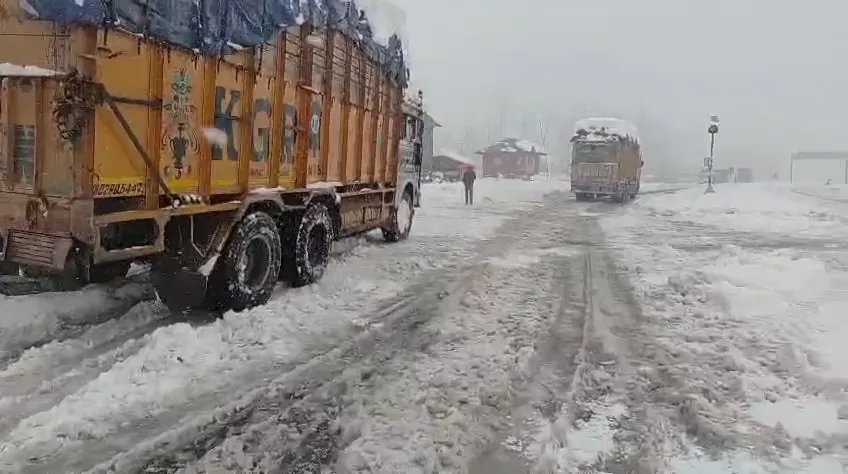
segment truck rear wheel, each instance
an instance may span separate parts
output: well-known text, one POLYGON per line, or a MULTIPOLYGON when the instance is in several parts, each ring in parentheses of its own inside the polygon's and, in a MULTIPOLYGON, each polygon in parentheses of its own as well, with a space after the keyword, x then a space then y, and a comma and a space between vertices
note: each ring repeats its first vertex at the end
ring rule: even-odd
POLYGON ((248 215, 237 224, 224 251, 219 266, 213 274, 215 280, 210 290, 219 293, 220 302, 224 307, 237 312, 267 303, 271 296, 276 284, 282 261, 282 248, 280 236, 275 220, 265 212, 257 212, 248 215))
POLYGON ((299 221, 295 219, 288 227, 285 237, 286 244, 283 249, 284 254, 282 271, 279 277, 293 287, 300 287, 308 285, 321 279, 329 262, 334 235, 331 215, 326 205, 322 203, 311 203, 299 221))
POLYGON ((396 242, 407 239, 410 233, 414 215, 413 200, 411 193, 405 191, 400 202, 394 209, 389 226, 381 228, 384 239, 388 242, 396 242))

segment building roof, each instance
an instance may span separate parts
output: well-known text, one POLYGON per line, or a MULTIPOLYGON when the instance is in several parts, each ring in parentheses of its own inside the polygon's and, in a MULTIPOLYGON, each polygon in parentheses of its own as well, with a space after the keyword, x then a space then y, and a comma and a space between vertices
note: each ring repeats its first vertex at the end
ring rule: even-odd
POLYGON ((543 156, 547 154, 543 147, 532 142, 525 140, 514 138, 506 138, 474 153, 481 155, 495 153, 502 154, 517 153, 522 152, 527 153, 531 153, 543 156))
POLYGON ((465 156, 461 154, 448 149, 443 149, 434 155, 434 157, 444 157, 461 164, 477 165, 472 158, 465 156))

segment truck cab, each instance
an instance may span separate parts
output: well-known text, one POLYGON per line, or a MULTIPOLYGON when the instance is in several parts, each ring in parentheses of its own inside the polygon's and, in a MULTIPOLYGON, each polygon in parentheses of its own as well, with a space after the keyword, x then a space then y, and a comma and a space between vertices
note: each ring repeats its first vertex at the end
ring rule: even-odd
POLYGON ((413 204, 416 209, 421 206, 421 175, 423 159, 423 145, 424 115, 423 102, 419 99, 415 101, 405 98, 402 109, 404 119, 399 148, 398 182, 398 191, 395 202, 399 205, 404 194, 408 189, 413 197, 413 204))

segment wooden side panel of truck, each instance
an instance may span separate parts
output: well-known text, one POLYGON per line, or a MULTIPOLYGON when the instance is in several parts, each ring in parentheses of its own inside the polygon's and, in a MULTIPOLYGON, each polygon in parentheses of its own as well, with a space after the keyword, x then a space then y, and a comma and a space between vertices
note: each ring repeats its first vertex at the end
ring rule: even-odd
MULTIPOLYGON (((105 88, 116 101, 123 116, 175 193, 192 193, 204 196, 236 193, 263 187, 300 188, 317 181, 360 182, 392 182, 397 150, 386 145, 393 142, 398 126, 401 89, 388 81, 349 39, 332 29, 317 36, 306 27, 294 27, 258 55, 251 49, 218 60, 150 43, 117 30, 74 29, 56 32, 42 22, 0 16, 0 62, 32 65, 64 72, 75 66, 105 88), (217 128, 227 133, 225 146, 210 146, 203 134, 204 128, 217 128)), ((87 197, 156 197, 147 169, 114 114, 107 108, 96 108, 93 126, 86 129, 77 171, 91 173, 93 179, 81 178, 79 195, 87 197)), ((51 102, 56 85, 51 79, 8 78, 5 90, 8 127, 36 127, 34 106, 39 105, 38 116, 44 117, 43 133, 51 133, 51 102)), ((38 146, 46 160, 67 152, 54 136, 39 134, 38 146)), ((68 176, 64 188, 55 183, 42 191, 54 195, 69 195, 68 176)), ((3 0, 5 8, 17 8, 15 0, 3 0)), ((42 168, 39 175, 52 174, 52 169, 42 168)))
POLYGON ((48 22, 23 19, 16 0, 0 0, 0 63, 24 64, 62 73, 58 75, 12 72, 0 78, 0 257, 17 264, 63 271, 70 249, 83 245, 91 252, 87 262, 95 266, 163 253, 174 245, 168 243, 170 227, 189 226, 198 251, 193 266, 214 265, 213 253, 221 251, 234 224, 258 202, 269 202, 284 210, 301 210, 324 193, 334 215, 335 237, 375 228, 391 223, 398 174, 399 142, 408 124, 403 113, 403 89, 366 56, 355 41, 332 29, 313 30, 309 25, 290 27, 263 48, 246 48, 219 59, 172 47, 116 29, 58 26, 48 22))

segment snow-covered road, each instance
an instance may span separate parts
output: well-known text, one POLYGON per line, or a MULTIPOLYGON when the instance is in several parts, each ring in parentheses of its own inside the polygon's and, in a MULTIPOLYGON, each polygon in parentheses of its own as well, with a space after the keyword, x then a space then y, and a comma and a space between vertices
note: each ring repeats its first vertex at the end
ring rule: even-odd
POLYGON ((848 464, 848 362, 844 345, 848 335, 848 205, 811 196, 824 195, 823 190, 794 188, 777 184, 737 184, 720 186, 716 195, 704 195, 702 189, 640 199, 620 214, 602 219, 615 260, 630 274, 647 320, 644 352, 665 359, 665 364, 646 364, 644 371, 656 386, 649 398, 659 417, 682 428, 680 436, 669 438, 662 472, 711 473, 844 473, 848 464))
POLYGON ((848 432, 843 421, 848 361, 837 345, 848 336, 848 325, 837 318, 848 305, 848 206, 800 195, 785 186, 728 185, 705 197, 701 189, 664 193, 659 185, 628 205, 576 202, 562 181, 483 180, 477 184, 477 206, 464 207, 460 188, 453 184, 428 185, 409 241, 390 246, 368 237, 340 245, 332 267, 320 284, 297 290, 281 289, 268 306, 216 319, 202 315, 177 322, 152 300, 140 279, 117 288, 91 287, 86 292, 5 298, 0 305, 0 441, 0 472, 470 473, 491 474, 605 472, 614 473, 844 473, 848 432), (103 316, 125 311, 120 317, 105 322, 103 316))
POLYGON ((118 289, 95 287, 76 293, 3 298, 0 353, 8 354, 0 378, 0 472, 77 472, 116 462, 131 464, 144 461, 162 450, 162 443, 173 445, 198 438, 198 431, 222 418, 237 415, 241 407, 254 404, 270 389, 325 359, 330 359, 358 336, 379 334, 385 318, 401 315, 411 298, 437 291, 432 283, 476 257, 477 246, 491 238, 502 222, 539 205, 547 190, 562 183, 512 182, 503 187, 494 181, 481 181, 478 188, 479 204, 470 210, 461 204, 461 190, 454 185, 431 186, 426 191, 426 206, 420 210, 414 228, 414 238, 397 245, 386 245, 369 238, 344 243, 325 278, 319 284, 293 291, 282 288, 271 304, 242 314, 228 314, 216 321, 203 316, 176 322, 135 282, 118 289), (118 318, 104 321, 102 317, 129 303, 135 305, 118 318))

